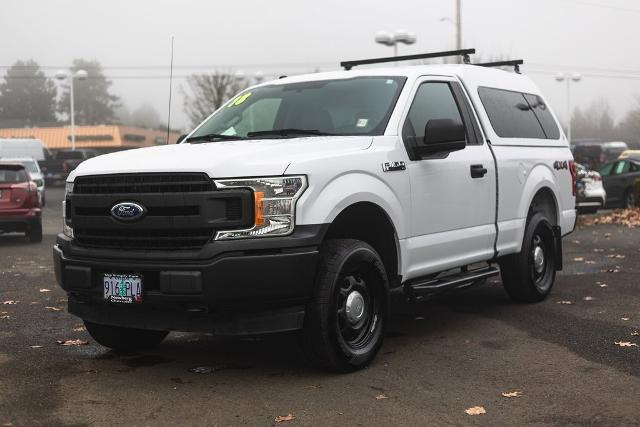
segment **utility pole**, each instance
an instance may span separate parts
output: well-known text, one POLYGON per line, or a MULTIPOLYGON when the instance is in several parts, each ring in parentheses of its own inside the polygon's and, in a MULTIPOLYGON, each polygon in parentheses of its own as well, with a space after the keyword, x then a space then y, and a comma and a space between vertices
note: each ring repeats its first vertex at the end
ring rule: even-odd
POLYGON ((462 49, 462 24, 461 1, 463 0, 455 0, 456 2, 456 18, 455 22, 456 26, 456 49, 458 50, 462 49))

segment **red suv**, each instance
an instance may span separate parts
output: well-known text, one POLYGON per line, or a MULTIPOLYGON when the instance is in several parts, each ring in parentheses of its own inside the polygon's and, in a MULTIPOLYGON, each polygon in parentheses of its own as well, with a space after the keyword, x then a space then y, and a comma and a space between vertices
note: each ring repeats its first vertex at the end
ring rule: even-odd
POLYGON ((42 222, 41 211, 36 184, 30 178, 29 174, 23 165, 18 163, 0 163, 0 232, 24 232, 31 242, 42 242, 42 222))

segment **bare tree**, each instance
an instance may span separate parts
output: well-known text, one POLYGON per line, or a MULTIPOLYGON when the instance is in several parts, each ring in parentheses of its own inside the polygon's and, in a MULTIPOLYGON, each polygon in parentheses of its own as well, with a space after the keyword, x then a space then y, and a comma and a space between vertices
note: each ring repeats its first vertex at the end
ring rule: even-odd
POLYGON ((587 109, 583 110, 576 108, 573 113, 572 118, 572 134, 574 138, 581 139, 598 139, 604 141, 611 140, 616 138, 616 129, 609 104, 603 97, 592 103, 587 109))
POLYGON ((197 125, 225 102, 244 88, 244 80, 229 72, 223 72, 217 71, 212 74, 193 74, 187 78, 188 91, 183 87, 180 88, 184 95, 184 109, 193 126, 197 125))
POLYGON ((618 134, 621 139, 626 142, 632 147, 636 148, 640 148, 640 95, 636 95, 636 107, 629 111, 618 126, 618 134))

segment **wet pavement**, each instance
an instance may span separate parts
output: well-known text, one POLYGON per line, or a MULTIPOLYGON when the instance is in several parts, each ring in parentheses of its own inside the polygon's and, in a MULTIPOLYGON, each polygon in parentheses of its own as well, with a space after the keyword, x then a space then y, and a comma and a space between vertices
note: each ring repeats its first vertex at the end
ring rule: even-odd
POLYGON ((49 192, 45 217, 45 237, 42 244, 29 244, 19 235, 0 236, 0 425, 169 425, 276 424, 275 417, 293 414, 294 419, 280 424, 351 425, 464 425, 564 425, 569 424, 640 425, 640 346, 640 308, 640 230, 611 225, 582 228, 565 238, 565 270, 559 274, 551 296, 544 302, 529 306, 510 303, 498 280, 413 307, 394 317, 380 354, 368 369, 348 375, 329 374, 310 368, 301 360, 294 335, 283 335, 261 338, 221 339, 201 334, 173 333, 155 350, 121 357, 94 343, 83 328, 81 321, 65 312, 65 294, 54 281, 50 250, 61 225, 60 212, 61 188, 49 192), (466 408, 481 406, 487 413, 474 416, 465 414, 466 408), (79 340, 89 344, 61 346, 56 341, 79 340), (516 397, 501 396, 514 391, 522 392, 516 397))

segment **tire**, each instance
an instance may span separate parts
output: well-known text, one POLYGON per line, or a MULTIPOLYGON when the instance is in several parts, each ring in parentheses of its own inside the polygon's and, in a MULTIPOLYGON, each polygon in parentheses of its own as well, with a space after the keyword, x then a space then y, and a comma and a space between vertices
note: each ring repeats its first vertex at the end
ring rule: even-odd
POLYGON ((42 224, 42 223, 43 222, 39 221, 27 230, 26 236, 30 243, 38 243, 42 242, 43 237, 42 224))
POLYGON ((631 209, 636 207, 636 199, 635 194, 632 188, 630 188, 625 191, 623 202, 623 206, 622 207, 626 209, 631 209))
POLYGON ((522 248, 520 253, 506 256, 499 260, 503 284, 507 293, 513 301, 521 303, 532 303, 544 300, 552 289, 555 279, 555 262, 556 250, 551 223, 543 213, 538 212, 530 215, 527 221, 522 248))
POLYGON ((374 359, 383 342, 388 316, 388 281, 383 262, 377 252, 367 243, 352 239, 331 239, 323 245, 312 299, 307 306, 302 342, 303 350, 308 360, 318 367, 335 372, 349 372, 364 368, 374 359))
POLYGON ((146 349, 154 347, 160 344, 169 332, 165 331, 147 330, 114 326, 98 324, 84 320, 84 323, 87 330, 93 339, 101 345, 113 349, 114 351, 127 352, 142 349, 146 349))
POLYGON ((578 208, 578 214, 593 214, 597 213, 598 209, 598 207, 593 207, 589 206, 591 207, 584 207, 578 208))

